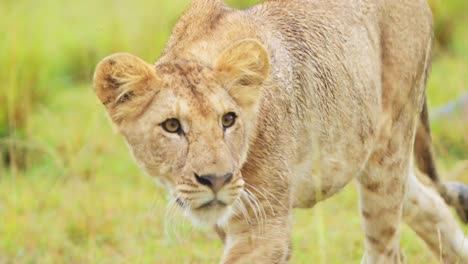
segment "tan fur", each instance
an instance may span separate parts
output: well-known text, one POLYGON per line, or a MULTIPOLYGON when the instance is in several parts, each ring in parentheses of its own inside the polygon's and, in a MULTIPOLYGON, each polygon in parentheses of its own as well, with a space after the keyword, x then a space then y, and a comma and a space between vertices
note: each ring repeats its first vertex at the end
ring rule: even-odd
MULTIPOLYGON (((419 144, 417 158, 429 149, 430 137, 418 137, 416 126, 425 98, 424 92, 430 61, 432 41, 432 17, 426 1, 372 0, 327 1, 323 0, 270 0, 244 11, 229 8, 219 0, 194 0, 177 24, 163 54, 154 67, 129 54, 114 55, 103 60, 97 67, 94 82, 96 92, 126 140, 137 162, 150 175, 158 178, 166 185, 176 201, 195 222, 214 225, 226 245, 222 263, 286 263, 290 256, 291 208, 308 207, 336 193, 355 177, 360 182, 361 208, 366 244, 363 263, 400 263, 403 259, 399 249, 400 223, 403 215, 437 255, 438 240, 435 232, 441 232, 447 246, 442 260, 450 263, 459 257, 468 262, 467 247, 459 246, 464 236, 438 195, 430 192, 413 177, 412 161, 413 145, 416 135, 424 144, 419 144), (230 173, 234 177, 216 194, 199 176, 222 177, 230 173), (169 118, 179 119, 184 132, 168 133, 160 125, 169 118), (223 115, 232 111, 238 116, 234 126, 223 129, 220 119, 223 115), (439 223, 439 230, 422 229, 413 223, 410 212, 416 212, 418 222, 439 223), (432 209, 427 203, 437 204, 443 214, 429 213, 432 209), (423 190, 427 195, 419 196, 414 190, 423 190)), ((433 158, 422 158, 418 160, 433 162, 433 158)))

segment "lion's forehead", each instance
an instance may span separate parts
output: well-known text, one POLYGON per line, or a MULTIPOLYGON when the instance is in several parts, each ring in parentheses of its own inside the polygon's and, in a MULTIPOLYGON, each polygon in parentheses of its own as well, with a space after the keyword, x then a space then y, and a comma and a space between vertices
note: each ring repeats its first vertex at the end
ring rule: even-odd
POLYGON ((173 86, 177 85, 182 86, 189 88, 198 90, 205 89, 210 89, 216 86, 219 86, 219 84, 215 77, 215 72, 210 66, 202 64, 198 62, 188 61, 177 61, 169 63, 164 63, 156 65, 156 71, 162 82, 169 86, 173 86))
MULTIPOLYGON (((226 106, 228 98, 225 98, 225 93, 223 93, 223 87, 215 77, 214 70, 208 66, 194 62, 184 61, 182 62, 166 63, 157 66, 157 71, 160 76, 162 83, 162 88, 168 90, 168 96, 173 98, 169 101, 172 106, 174 111, 181 115, 200 115, 204 117, 208 117, 215 114, 217 115, 226 111, 226 106)), ((163 98, 164 101, 169 98, 163 98)))

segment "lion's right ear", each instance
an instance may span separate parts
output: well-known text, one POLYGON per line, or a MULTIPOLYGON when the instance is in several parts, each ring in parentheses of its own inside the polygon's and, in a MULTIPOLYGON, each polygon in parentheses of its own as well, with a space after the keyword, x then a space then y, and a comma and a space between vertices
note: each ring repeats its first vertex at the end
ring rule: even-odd
POLYGON ((151 101, 155 93, 156 81, 156 75, 154 67, 134 55, 122 53, 118 53, 105 58, 97 65, 94 75, 94 86, 96 94, 106 108, 112 120, 118 125, 139 115, 151 101))

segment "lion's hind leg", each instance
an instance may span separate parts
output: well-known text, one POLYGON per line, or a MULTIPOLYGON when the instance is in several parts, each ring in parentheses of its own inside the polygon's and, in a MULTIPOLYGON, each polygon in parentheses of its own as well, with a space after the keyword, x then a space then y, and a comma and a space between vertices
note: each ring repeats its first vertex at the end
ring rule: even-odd
POLYGON ((404 205, 404 220, 425 242, 434 254, 437 259, 444 263, 468 263, 468 241, 448 206, 437 192, 422 184, 417 178, 413 171, 410 171, 410 175, 408 181, 408 190, 404 205))

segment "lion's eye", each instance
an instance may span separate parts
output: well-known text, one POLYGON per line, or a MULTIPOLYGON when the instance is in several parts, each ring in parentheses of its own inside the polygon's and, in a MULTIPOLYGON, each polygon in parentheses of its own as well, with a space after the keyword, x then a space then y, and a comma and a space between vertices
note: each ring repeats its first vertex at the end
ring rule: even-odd
POLYGON ((172 119, 168 119, 161 124, 163 128, 163 129, 170 133, 175 133, 180 132, 181 128, 181 126, 179 120, 174 118, 170 118, 172 119))
POLYGON ((236 118, 237 117, 235 113, 231 112, 230 112, 226 114, 222 117, 222 124, 224 128, 228 128, 234 125, 236 118))

